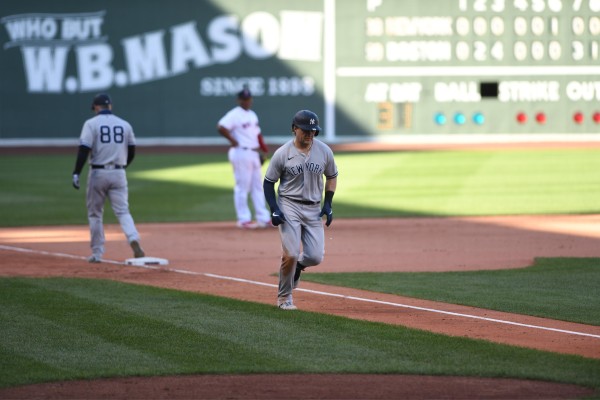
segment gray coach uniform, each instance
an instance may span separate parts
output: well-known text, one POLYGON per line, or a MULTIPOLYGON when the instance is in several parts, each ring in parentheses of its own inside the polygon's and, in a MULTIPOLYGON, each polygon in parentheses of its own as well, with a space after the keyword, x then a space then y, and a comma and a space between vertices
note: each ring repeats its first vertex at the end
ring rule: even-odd
POLYGON ((134 257, 143 257, 144 253, 139 244, 140 238, 129 210, 128 197, 128 184, 125 169, 134 158, 135 139, 132 127, 128 122, 111 113, 111 101, 107 94, 100 94, 94 98, 92 108, 98 114, 85 122, 81 131, 79 153, 74 172, 73 186, 79 190, 79 175, 89 154, 90 167, 88 177, 86 200, 90 230, 92 254, 87 261, 99 263, 105 251, 105 240, 103 224, 104 203, 107 197, 127 239, 134 252, 134 257))
MULTIPOLYGON (((313 138, 310 147, 303 152, 295 146, 295 139, 288 142, 275 151, 265 175, 265 196, 269 202, 268 188, 279 180, 277 204, 275 206, 270 200, 271 211, 275 213, 280 212, 285 216, 283 221, 279 226, 283 253, 280 268, 278 296, 278 305, 285 309, 295 309, 292 300, 292 291, 297 283, 295 276, 297 264, 302 269, 320 264, 324 256, 324 229, 322 219, 321 202, 324 188, 323 175, 329 180, 337 177, 338 173, 332 150, 324 143, 313 138), (283 306, 287 301, 290 307, 283 306)), ((307 110, 302 110, 307 115, 315 115, 308 121, 314 121, 313 135, 317 136, 319 129, 317 115, 307 110)), ((295 118, 292 129, 300 127, 307 135, 310 127, 295 118)), ((328 215, 328 226, 331 222, 331 215, 328 215)))

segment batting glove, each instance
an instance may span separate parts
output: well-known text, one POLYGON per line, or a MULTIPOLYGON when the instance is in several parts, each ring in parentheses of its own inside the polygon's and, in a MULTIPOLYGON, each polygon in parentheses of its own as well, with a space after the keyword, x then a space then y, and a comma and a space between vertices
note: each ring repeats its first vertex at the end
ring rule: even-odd
POLYGON ((79 176, 78 174, 73 174, 72 180, 72 184, 74 188, 78 190, 80 189, 80 185, 79 176))
POLYGON ((331 224, 333 219, 333 212, 331 208, 331 205, 327 203, 326 202, 323 206, 323 207, 319 216, 321 217, 326 214, 326 225, 328 228, 331 224))
POLYGON ((285 222, 286 222, 286 220, 284 214, 278 209, 277 209, 272 213, 271 220, 272 224, 275 226, 277 226, 285 222))

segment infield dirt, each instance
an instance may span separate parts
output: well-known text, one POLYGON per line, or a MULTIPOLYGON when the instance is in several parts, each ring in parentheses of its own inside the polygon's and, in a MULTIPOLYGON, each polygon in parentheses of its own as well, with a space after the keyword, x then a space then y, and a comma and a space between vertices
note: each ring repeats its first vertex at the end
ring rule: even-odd
MULTIPOLYGON (((169 269, 154 270, 108 263, 90 265, 84 260, 89 252, 89 234, 86 226, 0 228, 1 276, 68 276, 111 279, 210 294, 275 305, 280 244, 277 229, 240 230, 232 223, 181 224, 138 224, 146 255, 170 259, 169 269), (223 279, 213 275, 238 279, 223 279)), ((532 264, 534 257, 600 257, 600 215, 546 216, 337 220, 326 231, 326 256, 323 264, 306 273, 353 271, 456 271, 526 267, 532 264)), ((0 390, 1 398, 87 398, 86 394, 94 393, 93 398, 322 398, 346 398, 344 389, 360 398, 573 398, 591 394, 590 390, 571 386, 525 381, 443 377, 315 375, 265 377, 245 376, 134 378, 48 384, 0 390), (276 379, 278 385, 266 385, 265 380, 276 379), (231 388, 226 393, 221 385, 231 388)), ((600 358, 600 339, 561 332, 566 331, 600 335, 600 327, 538 318, 402 297, 302 282, 301 289, 294 296, 299 309, 417 328, 450 335, 469 337, 561 353, 600 358)), ((123 262, 131 252, 118 226, 108 225, 106 259, 123 262)))

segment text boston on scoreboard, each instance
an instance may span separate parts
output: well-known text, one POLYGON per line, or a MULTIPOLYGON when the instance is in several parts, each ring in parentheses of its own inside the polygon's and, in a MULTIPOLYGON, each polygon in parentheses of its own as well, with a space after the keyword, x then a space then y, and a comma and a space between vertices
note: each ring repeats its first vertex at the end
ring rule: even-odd
POLYGON ((600 0, 366 0, 362 2, 343 2, 344 6, 336 9, 336 79, 338 112, 346 110, 359 110, 367 120, 368 130, 379 134, 428 133, 596 133, 600 131, 600 0), (356 15, 360 15, 362 27, 356 24, 356 15))

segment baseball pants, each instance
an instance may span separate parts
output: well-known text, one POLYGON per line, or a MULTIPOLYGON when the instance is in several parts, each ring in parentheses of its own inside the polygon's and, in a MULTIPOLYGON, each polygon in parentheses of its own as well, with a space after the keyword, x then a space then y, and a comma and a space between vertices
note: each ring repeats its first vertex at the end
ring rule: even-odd
POLYGON ((108 197, 113 210, 129 243, 134 240, 139 241, 140 238, 129 210, 128 199, 128 185, 125 172, 123 169, 117 170, 90 169, 86 196, 91 239, 91 246, 93 255, 102 256, 105 250, 105 240, 103 224, 103 216, 105 200, 108 197))
POLYGON ((321 263, 324 257, 324 230, 322 221, 320 217, 320 204, 312 205, 305 205, 285 199, 280 199, 279 205, 287 221, 279 226, 282 246, 282 256, 279 274, 279 281, 278 298, 283 299, 292 294, 296 263, 299 262, 306 267, 316 266, 321 263))

